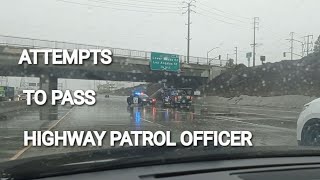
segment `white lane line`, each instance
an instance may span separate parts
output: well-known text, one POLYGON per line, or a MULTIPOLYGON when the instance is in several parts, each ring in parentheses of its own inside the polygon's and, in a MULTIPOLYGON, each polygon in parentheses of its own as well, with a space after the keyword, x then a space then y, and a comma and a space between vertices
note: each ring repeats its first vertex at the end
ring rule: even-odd
POLYGON ((236 107, 228 106, 218 105, 220 106, 216 105, 212 105, 206 104, 207 105, 198 104, 194 104, 198 106, 211 107, 225 108, 234 109, 241 109, 256 110, 272 111, 281 112, 297 113, 301 112, 299 110, 295 111, 289 110, 285 110, 271 109, 267 109, 271 107, 261 107, 261 109, 257 108, 241 107, 242 106, 236 107))
POLYGON ((267 120, 276 121, 280 121, 289 122, 296 123, 297 119, 296 121, 297 118, 288 118, 282 119, 271 117, 268 117, 264 118, 256 118, 244 119, 244 121, 260 121, 267 120))
POLYGON ((241 123, 250 125, 259 127, 268 128, 272 129, 283 130, 291 132, 295 132, 297 131, 292 129, 281 127, 279 127, 267 125, 257 124, 255 123, 245 122, 241 120, 235 120, 229 119, 225 118, 227 119, 222 119, 228 121, 241 123))
MULTIPOLYGON (((8 160, 15 160, 17 159, 24 153, 29 149, 32 147, 31 143, 26 147, 25 147, 19 151, 13 156, 8 160)), ((46 130, 49 131, 55 127, 69 114, 73 108, 72 108, 63 116, 55 123, 46 130)))
POLYGON ((0 137, 0 139, 7 139, 18 138, 22 138, 19 136, 2 136, 4 137, 0 137))
POLYGON ((243 115, 254 115, 261 116, 265 116, 273 118, 287 119, 291 119, 294 118, 298 119, 298 117, 296 116, 287 117, 279 116, 275 116, 266 114, 256 113, 251 113, 243 112, 239 111, 238 114, 243 115))
POLYGON ((155 124, 161 127, 165 127, 165 126, 151 121, 147 120, 143 118, 140 119, 149 123, 155 124))
MULTIPOLYGON (((247 121, 261 121, 265 120, 276 121, 283 122, 281 121, 288 122, 296 123, 297 119, 296 121, 297 118, 289 118, 281 119, 280 117, 280 119, 277 117, 264 117, 266 118, 251 117, 246 119, 234 117, 232 119, 236 120, 247 121)), ((215 116, 216 119, 220 119, 224 120, 224 118, 229 117, 227 118, 231 118, 228 116, 215 116)))

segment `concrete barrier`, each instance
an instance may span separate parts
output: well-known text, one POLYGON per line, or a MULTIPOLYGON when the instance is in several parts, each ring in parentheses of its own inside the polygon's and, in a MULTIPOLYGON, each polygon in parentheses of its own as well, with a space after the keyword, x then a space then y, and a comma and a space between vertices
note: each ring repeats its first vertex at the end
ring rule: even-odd
POLYGON ((9 112, 18 110, 25 109, 30 107, 32 106, 27 106, 27 102, 25 101, 3 101, 5 102, 0 102, 0 114, 9 112))

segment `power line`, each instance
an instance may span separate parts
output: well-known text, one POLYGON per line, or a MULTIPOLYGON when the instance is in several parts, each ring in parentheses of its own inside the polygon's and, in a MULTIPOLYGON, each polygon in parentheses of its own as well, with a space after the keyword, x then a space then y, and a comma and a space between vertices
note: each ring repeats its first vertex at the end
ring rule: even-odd
POLYGON ((178 11, 150 11, 134 9, 118 8, 109 6, 93 5, 95 4, 81 3, 72 1, 64 0, 55 0, 57 1, 65 3, 74 4, 84 6, 91 7, 95 7, 105 9, 110 9, 122 11, 136 12, 143 13, 149 13, 166 14, 179 14, 178 11))
POLYGON ((177 5, 176 7, 170 6, 157 5, 157 6, 146 5, 134 3, 135 4, 130 3, 126 3, 110 1, 106 0, 88 0, 86 1, 93 2, 101 3, 105 4, 118 6, 125 7, 129 7, 142 8, 146 8, 156 10, 172 10, 174 9, 179 10, 179 8, 177 5))
POLYGON ((249 23, 247 22, 233 18, 226 16, 213 12, 209 10, 203 9, 205 8, 198 7, 200 10, 208 12, 208 13, 216 15, 230 20, 237 21, 243 23, 249 23))
MULTIPOLYGON (((163 0, 159 1, 145 0, 147 1, 141 0, 134 0, 135 4, 137 2, 147 3, 156 4, 162 4, 173 5, 177 5, 181 4, 180 2, 166 1, 163 0)), ((133 2, 130 0, 129 0, 129 2, 133 2)), ((120 2, 122 1, 118 1, 116 2, 120 2)))
POLYGON ((220 13, 230 14, 228 15, 234 16, 245 19, 249 20, 252 18, 237 15, 232 13, 227 12, 216 8, 210 7, 200 2, 198 3, 209 8, 215 11, 222 12, 220 13))
POLYGON ((199 12, 195 13, 197 14, 204 17, 211 19, 215 21, 217 21, 227 24, 243 28, 248 29, 250 28, 248 27, 247 27, 237 24, 230 22, 215 18, 205 14, 199 12))

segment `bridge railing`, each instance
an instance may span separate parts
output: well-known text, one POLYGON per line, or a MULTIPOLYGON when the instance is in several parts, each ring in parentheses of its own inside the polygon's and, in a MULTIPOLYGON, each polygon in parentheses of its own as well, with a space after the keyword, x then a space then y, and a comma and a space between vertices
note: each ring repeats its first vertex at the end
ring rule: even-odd
MULTIPOLYGON (((9 36, 0 35, 0 45, 5 45, 22 47, 43 48, 47 48, 72 49, 109 49, 113 52, 114 56, 126 57, 137 58, 141 59, 150 60, 151 56, 151 52, 147 51, 133 50, 129 49, 115 48, 102 46, 82 44, 65 42, 61 41, 57 41, 45 40, 29 38, 9 36)), ((190 56, 189 59, 189 64, 207 64, 207 58, 199 57, 194 57, 190 56)), ((212 65, 223 66, 225 66, 227 61, 225 60, 217 60, 210 64, 212 65)), ((180 55, 180 59, 181 63, 186 63, 187 61, 187 57, 183 55, 180 55)))

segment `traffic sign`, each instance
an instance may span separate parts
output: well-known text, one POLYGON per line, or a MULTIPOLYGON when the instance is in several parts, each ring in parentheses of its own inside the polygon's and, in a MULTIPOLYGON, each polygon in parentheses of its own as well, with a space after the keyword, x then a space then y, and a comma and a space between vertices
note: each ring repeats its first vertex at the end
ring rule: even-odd
POLYGON ((178 72, 180 69, 180 64, 179 55, 172 54, 168 54, 155 52, 151 52, 151 57, 150 64, 151 70, 171 71, 173 71, 178 72))
POLYGON ((246 58, 251 58, 252 56, 252 52, 248 52, 247 54, 246 52, 246 58))
POLYGON ((1 86, 0 87, 0 97, 5 97, 5 87, 1 86))

